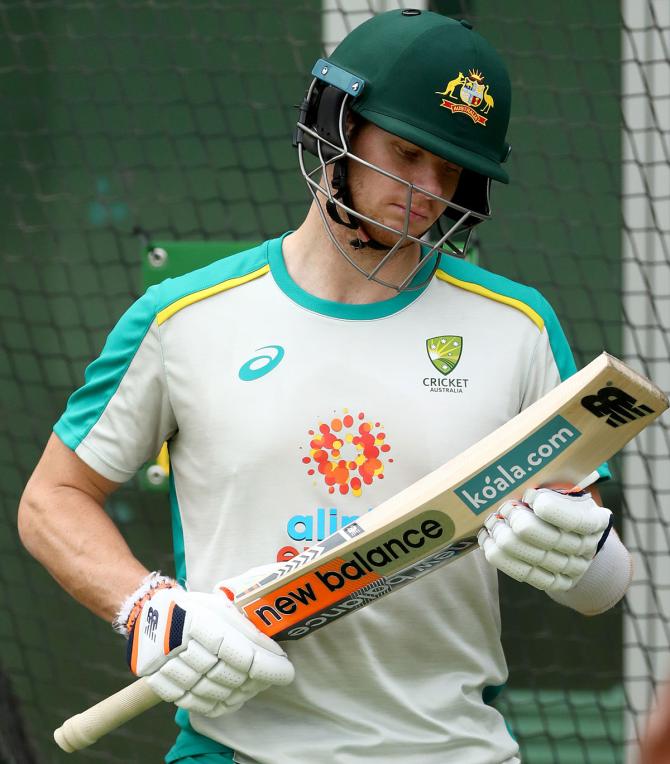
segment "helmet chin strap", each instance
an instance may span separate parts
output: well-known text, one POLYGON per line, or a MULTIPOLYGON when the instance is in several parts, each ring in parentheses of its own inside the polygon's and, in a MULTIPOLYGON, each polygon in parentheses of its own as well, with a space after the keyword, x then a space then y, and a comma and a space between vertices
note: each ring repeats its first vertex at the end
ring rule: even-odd
MULTIPOLYGON (((385 245, 373 238, 365 228, 363 222, 357 219, 356 218, 357 227, 356 225, 357 237, 352 239, 348 242, 352 249, 360 251, 366 248, 372 249, 376 251, 382 251, 386 252, 391 248, 387 245, 385 245)), ((353 209, 353 203, 348 205, 353 209)))
POLYGON ((368 241, 364 241, 359 237, 349 241, 349 245, 356 250, 361 250, 365 248, 369 248, 381 251, 388 251, 388 247, 373 239, 369 239, 368 241))
MULTIPOLYGON (((352 207, 352 202, 346 180, 346 159, 338 159, 333 166, 333 175, 331 185, 335 190, 334 199, 341 200, 347 207, 352 207)), ((330 198, 326 203, 326 210, 333 221, 338 224, 354 230, 358 229, 360 225, 359 221, 351 218, 347 221, 342 218, 336 205, 330 198)))

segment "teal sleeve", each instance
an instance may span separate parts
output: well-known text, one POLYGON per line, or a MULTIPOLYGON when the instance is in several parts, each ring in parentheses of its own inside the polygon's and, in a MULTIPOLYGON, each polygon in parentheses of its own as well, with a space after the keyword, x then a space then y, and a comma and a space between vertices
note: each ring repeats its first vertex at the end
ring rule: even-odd
POLYGON ((84 384, 70 396, 65 411, 53 427, 54 431, 69 448, 75 450, 99 420, 121 383, 132 361, 139 349, 155 317, 154 290, 150 289, 125 312, 108 336, 101 354, 86 368, 84 384))

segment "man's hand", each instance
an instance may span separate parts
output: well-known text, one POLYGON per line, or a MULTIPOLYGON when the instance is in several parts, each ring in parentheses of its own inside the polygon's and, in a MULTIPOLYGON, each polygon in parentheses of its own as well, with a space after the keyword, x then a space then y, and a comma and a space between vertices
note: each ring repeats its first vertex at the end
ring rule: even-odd
POLYGON ((513 500, 505 503, 489 517, 478 535, 478 541, 488 562, 516 580, 530 584, 538 589, 554 593, 569 591, 581 579, 604 542, 612 526, 612 512, 598 505, 588 492, 572 494, 544 488, 526 490, 521 501, 513 500))
POLYGON ((137 676, 145 676, 152 689, 164 700, 191 711, 214 717, 234 711, 259 692, 273 685, 288 685, 294 678, 293 666, 277 643, 262 633, 236 609, 223 593, 202 593, 188 592, 176 585, 150 589, 131 616, 132 622, 128 624, 128 663, 137 676))

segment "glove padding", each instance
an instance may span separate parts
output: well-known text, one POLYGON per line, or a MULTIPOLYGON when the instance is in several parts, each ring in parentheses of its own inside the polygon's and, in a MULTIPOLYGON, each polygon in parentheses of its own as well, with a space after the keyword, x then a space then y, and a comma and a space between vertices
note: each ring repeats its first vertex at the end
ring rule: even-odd
POLYGON ((612 526, 613 516, 610 510, 599 506, 588 492, 572 494, 544 488, 526 490, 521 501, 515 500, 507 501, 489 517, 478 534, 478 541, 489 563, 516 580, 527 583, 541 590, 552 592, 568 591, 581 579, 595 555, 604 542, 612 526))
POLYGON ((164 701, 173 702, 178 706, 211 718, 235 711, 256 694, 272 685, 288 685, 294 679, 294 667, 276 642, 262 633, 234 607, 225 595, 190 592, 176 588, 158 589, 146 600, 130 632, 128 644, 128 662, 135 675, 146 677, 150 686, 164 701))

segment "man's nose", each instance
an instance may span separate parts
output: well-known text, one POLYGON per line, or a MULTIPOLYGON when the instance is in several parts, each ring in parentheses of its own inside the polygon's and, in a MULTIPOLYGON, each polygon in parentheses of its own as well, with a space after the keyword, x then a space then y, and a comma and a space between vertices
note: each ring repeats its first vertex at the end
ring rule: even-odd
POLYGON ((413 180, 414 185, 437 196, 444 196, 443 177, 440 168, 434 167, 431 163, 427 163, 417 171, 413 180))

